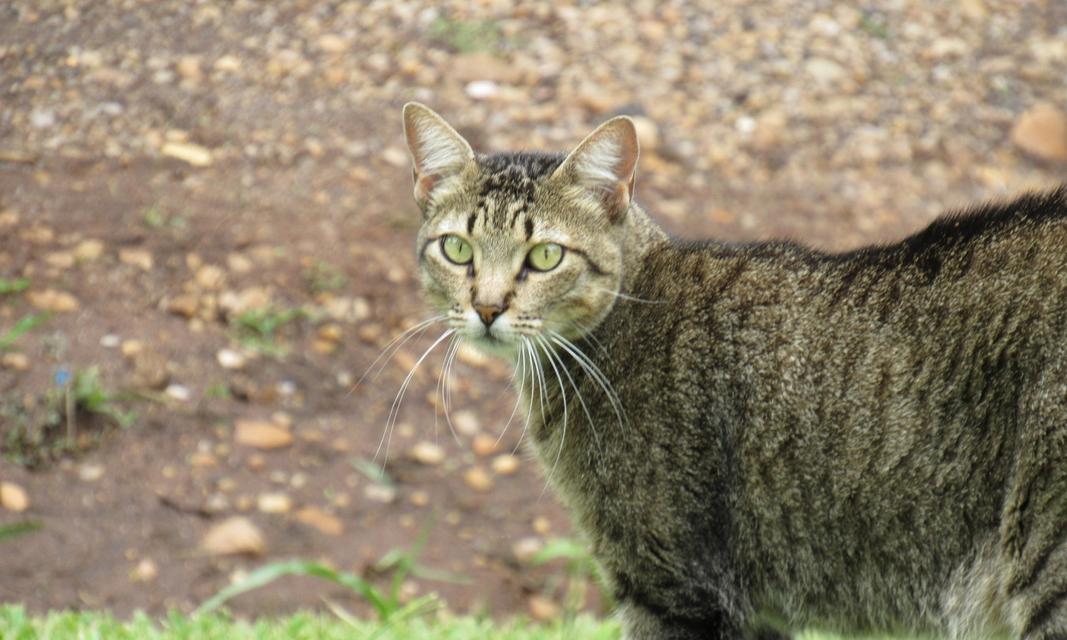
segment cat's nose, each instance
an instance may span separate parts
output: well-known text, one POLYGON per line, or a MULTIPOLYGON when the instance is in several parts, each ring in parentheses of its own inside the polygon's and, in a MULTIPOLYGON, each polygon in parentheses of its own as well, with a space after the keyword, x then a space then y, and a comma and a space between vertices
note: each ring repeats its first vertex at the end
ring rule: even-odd
POLYGON ((477 304, 473 307, 487 328, 490 326, 498 316, 502 314, 507 309, 507 305, 500 305, 496 304, 492 305, 477 304))

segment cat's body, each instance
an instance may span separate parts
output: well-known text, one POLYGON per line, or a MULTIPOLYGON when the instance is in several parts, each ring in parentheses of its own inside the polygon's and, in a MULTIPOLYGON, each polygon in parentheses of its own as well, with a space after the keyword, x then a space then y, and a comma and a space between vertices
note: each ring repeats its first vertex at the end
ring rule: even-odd
MULTIPOLYGON (((555 469, 562 431, 562 397, 554 384, 548 422, 532 428, 541 458, 613 577, 621 600, 656 613, 690 617, 697 629, 722 612, 761 617, 774 626, 836 628, 846 632, 956 628, 960 638, 981 638, 984 630, 1009 626, 1008 598, 999 585, 1018 569, 1027 574, 1053 541, 1067 554, 1067 209, 1060 199, 1027 200, 963 223, 969 234, 947 221, 902 244, 832 257, 786 244, 736 247, 663 241, 646 247, 623 291, 646 302, 622 299, 582 347, 615 386, 627 419, 621 426, 602 391, 567 357, 597 426, 595 435, 571 397, 567 437, 555 469), (1051 535, 1039 553, 1012 568, 1012 540, 1036 540, 1051 535), (1026 486, 1056 507, 1025 512, 1026 486), (1059 461, 1059 469, 1024 463, 1043 441, 1042 462, 1059 461), (1049 404, 1060 424, 1033 420, 1049 404)), ((1045 568, 1067 581, 1067 565, 1045 568)), ((1022 599, 1022 610, 1049 604, 1022 599)))
MULTIPOLYGON (((814 627, 852 634, 894 632, 960 639, 1011 638, 1030 640, 1067 638, 1067 190, 941 221, 901 243, 832 256, 782 242, 739 246, 679 242, 664 235, 630 199, 633 162, 603 160, 628 153, 625 125, 594 134, 565 161, 562 156, 537 168, 520 156, 483 158, 459 172, 424 205, 423 254, 431 247, 435 225, 470 238, 481 260, 470 257, 464 285, 448 264, 423 266, 429 297, 446 296, 457 328, 475 332, 461 298, 478 309, 491 350, 518 336, 519 387, 538 457, 604 566, 621 605, 628 638, 757 638, 814 627), (493 259, 506 264, 501 233, 535 244, 534 224, 551 223, 582 257, 547 269, 560 293, 522 289, 530 269, 488 280, 493 259), (591 202, 590 193, 607 213, 584 236, 574 230, 591 202), (521 186, 525 204, 493 188, 495 174, 521 186), (531 299, 497 335, 492 323, 525 298, 531 299), (494 287, 505 292, 495 308, 483 299, 494 287), (592 370, 594 365, 610 383, 618 404, 592 370), (597 295, 606 280, 613 295, 606 303, 597 295)), ((419 144, 412 144, 419 180, 419 144)))

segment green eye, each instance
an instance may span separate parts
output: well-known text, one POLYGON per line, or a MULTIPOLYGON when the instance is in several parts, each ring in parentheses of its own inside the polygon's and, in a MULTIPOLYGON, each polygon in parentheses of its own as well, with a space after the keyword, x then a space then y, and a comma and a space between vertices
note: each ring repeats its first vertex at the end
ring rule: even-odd
POLYGON ((561 245, 554 243, 542 243, 533 247, 528 254, 527 259, 527 263, 529 267, 537 271, 548 271, 554 269, 561 261, 564 253, 564 249, 561 245))
POLYGON ((448 260, 458 265, 464 265, 471 262, 473 255, 472 247, 466 240, 454 235, 447 235, 442 238, 441 243, 442 251, 448 260))

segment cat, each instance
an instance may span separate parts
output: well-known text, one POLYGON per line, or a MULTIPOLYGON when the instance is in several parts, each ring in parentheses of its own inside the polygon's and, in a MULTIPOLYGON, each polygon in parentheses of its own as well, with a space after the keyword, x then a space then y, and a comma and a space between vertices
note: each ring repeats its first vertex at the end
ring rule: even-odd
POLYGON ((588 539, 617 599, 625 639, 785 638, 807 628, 853 635, 889 633, 958 639, 1067 639, 1067 188, 941 218, 900 242, 831 255, 783 241, 742 244, 676 240, 661 230, 632 199, 639 151, 634 125, 626 116, 608 120, 566 155, 522 152, 479 155, 439 114, 413 102, 403 109, 404 132, 414 163, 414 198, 423 215, 417 245, 422 291, 447 322, 447 332, 512 362, 533 448, 551 483, 588 539))

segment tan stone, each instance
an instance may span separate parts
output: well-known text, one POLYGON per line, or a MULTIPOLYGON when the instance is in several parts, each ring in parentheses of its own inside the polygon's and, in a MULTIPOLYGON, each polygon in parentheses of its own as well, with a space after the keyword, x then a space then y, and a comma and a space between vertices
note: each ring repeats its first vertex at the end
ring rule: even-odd
POLYGON ((292 500, 287 494, 281 493, 265 493, 259 495, 257 499, 257 507, 260 512, 272 514, 281 514, 288 513, 292 507, 292 500))
POLYGON ((196 316, 200 306, 200 301, 198 296, 190 294, 181 294, 166 301, 166 310, 170 313, 188 318, 196 316))
POLYGON ((24 354, 19 352, 11 352, 0 355, 0 367, 13 370, 27 370, 30 365, 29 357, 24 354))
POLYGON ((103 242, 93 239, 88 239, 81 242, 74 248, 73 253, 74 258, 79 261, 92 261, 97 259, 102 255, 105 248, 103 242))
POLYGON ((242 445, 262 449, 273 449, 286 447, 292 445, 293 437, 290 432, 274 423, 262 420, 238 419, 235 426, 235 442, 242 445))
POLYGON ((1011 136, 1013 143, 1025 152, 1040 159, 1058 161, 1067 161, 1067 113, 1047 103, 1041 103, 1032 107, 1018 117, 1012 129, 1011 136))
POLYGON ((342 37, 335 34, 328 33, 320 35, 316 41, 317 46, 324 52, 333 54, 345 52, 349 47, 349 43, 342 37))
POLYGON ((167 142, 162 146, 161 151, 163 155, 181 160, 195 167, 203 167, 210 166, 214 160, 211 150, 195 143, 179 142, 167 142))
POLYGON ((485 457, 496 453, 499 449, 499 443, 498 438, 488 434, 479 433, 473 438, 472 445, 473 451, 479 456, 485 457))
POLYGON ((27 510, 30 505, 28 494, 20 485, 10 482, 0 482, 0 507, 6 510, 19 513, 27 510))
POLYGON ((221 522, 214 526, 206 533, 201 542, 201 548, 204 552, 215 555, 249 554, 260 555, 266 552, 267 546, 264 536, 257 526, 247 518, 240 516, 235 516, 221 522))
POLYGON ((176 65, 176 69, 179 75, 183 78, 193 80, 197 80, 202 76, 201 63, 199 56, 189 55, 180 57, 176 65))
POLYGON ((543 516, 538 516, 533 521, 532 525, 535 532, 541 535, 547 535, 551 530, 551 524, 549 520, 543 516))
POLYGON ((225 273, 219 266, 210 265, 204 265, 197 269, 195 275, 195 279, 198 285, 203 288, 209 290, 216 290, 221 288, 225 280, 225 273))
POLYGON ((136 567, 130 573, 130 580, 136 582, 150 582, 154 580, 158 577, 158 567, 154 561, 148 558, 145 558, 140 560, 136 567))
POLYGON ((539 595, 535 595, 530 597, 527 603, 528 611, 533 619, 538 621, 545 622, 554 621, 559 619, 561 613, 559 605, 547 597, 539 595))
POLYGON ((125 264, 135 266, 145 271, 152 270, 154 263, 154 259, 152 254, 148 251, 144 249, 130 248, 124 248, 119 251, 119 260, 125 264))
POLYGON ((494 458, 491 465, 494 472, 500 475, 512 475, 518 471, 520 462, 518 457, 510 454, 504 454, 494 458))
POLYGON ((123 340, 120 346, 120 351, 125 358, 134 358, 143 352, 145 347, 143 342, 141 340, 133 339, 123 340))
POLYGON ((68 269, 74 265, 75 261, 75 257, 71 252, 63 251, 56 251, 45 255, 44 260, 47 264, 58 269, 68 269))
POLYGON ((31 291, 26 295, 31 305, 43 310, 60 313, 77 311, 80 307, 78 300, 72 295, 68 293, 51 289, 46 289, 42 291, 31 291))
POLYGON ((463 475, 464 481, 470 488, 480 492, 486 492, 491 490, 494 485, 493 479, 485 469, 476 466, 469 469, 463 475))
POLYGON ((467 410, 461 410, 452 415, 452 422, 456 430, 461 434, 468 436, 473 436, 479 433, 481 427, 480 422, 477 416, 473 411, 467 410))
POLYGON ((415 444, 409 452, 409 457, 423 464, 430 465, 437 465, 442 463, 446 456, 444 449, 438 445, 427 441, 422 441, 415 444))
POLYGON ((314 528, 324 534, 334 536, 341 535, 344 531, 344 527, 342 521, 335 516, 327 513, 319 508, 311 506, 300 509, 295 515, 296 520, 301 523, 314 528))

